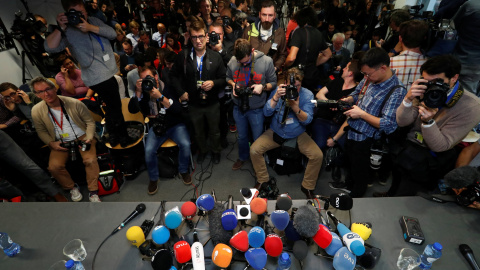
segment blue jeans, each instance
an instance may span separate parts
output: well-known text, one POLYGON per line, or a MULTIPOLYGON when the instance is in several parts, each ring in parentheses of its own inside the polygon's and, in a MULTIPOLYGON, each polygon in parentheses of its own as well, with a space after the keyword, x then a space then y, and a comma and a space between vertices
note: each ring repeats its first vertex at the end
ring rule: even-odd
POLYGON ((263 108, 253 109, 246 112, 242 113, 237 105, 234 105, 233 114, 236 123, 238 134, 239 160, 245 161, 249 159, 250 150, 249 147, 249 125, 251 127, 254 142, 263 132, 263 125, 264 121, 263 108))
MULTIPOLYGON (((316 118, 313 120, 312 131, 312 138, 323 152, 327 147, 327 141, 329 137, 333 137, 338 131, 341 126, 342 125, 336 124, 332 121, 321 118, 316 118)), ((346 136, 342 136, 338 141, 339 145, 343 148, 345 140, 344 137, 346 136)))
POLYGON ((145 157, 148 173, 151 181, 156 181, 159 177, 158 165, 157 152, 158 148, 169 138, 175 142, 179 147, 179 164, 178 169, 180 173, 187 173, 189 169, 190 155, 190 137, 186 127, 183 123, 174 126, 170 128, 166 131, 165 135, 161 137, 157 137, 154 133, 152 128, 150 128, 146 141, 145 150, 145 157))

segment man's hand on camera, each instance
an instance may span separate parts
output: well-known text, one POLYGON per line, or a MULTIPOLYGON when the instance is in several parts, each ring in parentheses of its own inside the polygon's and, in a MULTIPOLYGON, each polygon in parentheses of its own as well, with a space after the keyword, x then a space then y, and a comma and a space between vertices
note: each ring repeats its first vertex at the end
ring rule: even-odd
POLYGON ((286 94, 286 85, 284 84, 280 84, 278 87, 276 92, 274 96, 275 100, 277 100, 286 94))
POLYGON ((259 84, 255 84, 252 86, 252 90, 253 94, 260 95, 262 93, 263 89, 263 85, 259 84))
POLYGON ((79 30, 85 33, 87 33, 91 31, 91 26, 85 19, 81 18, 79 18, 83 21, 77 25, 76 26, 79 30))
POLYGON ((64 151, 64 152, 68 151, 68 149, 60 146, 61 142, 62 141, 54 141, 49 143, 49 147, 53 150, 60 151, 64 151))
POLYGON ((210 46, 212 50, 217 51, 215 52, 219 52, 221 51, 223 47, 222 42, 220 39, 218 39, 218 43, 214 46, 210 46))
POLYGON ((407 93, 405 97, 405 101, 409 103, 412 103, 415 98, 423 96, 424 93, 427 88, 427 86, 422 84, 423 83, 428 83, 428 80, 422 79, 418 79, 413 83, 411 87, 407 93))
POLYGON ((229 34, 233 32, 233 31, 232 27, 228 25, 229 26, 225 26, 224 29, 225 34, 229 34))
POLYGON ((424 122, 428 122, 430 120, 435 116, 439 109, 437 108, 431 108, 427 107, 423 102, 418 107, 418 111, 422 121, 424 122))
POLYGON ((300 108, 299 107, 299 96, 296 100, 292 100, 288 99, 289 105, 293 111, 293 112, 297 113, 298 112, 300 108))
POLYGON ((210 91, 213 87, 214 86, 214 82, 212 80, 208 80, 208 81, 203 82, 201 88, 206 91, 210 91))
POLYGON ((362 118, 362 117, 366 112, 361 109, 358 106, 354 105, 353 105, 352 109, 348 110, 349 111, 344 112, 345 115, 354 119, 357 119, 362 118))
POLYGON ((468 206, 469 208, 480 209, 480 203, 479 201, 475 201, 470 205, 468 206))
POLYGON ((136 86, 136 92, 141 92, 142 90, 141 91, 142 87, 141 89, 142 82, 143 80, 142 79, 138 79, 136 82, 135 88, 136 86))
POLYGON ((238 97, 237 93, 236 95, 236 90, 240 88, 239 86, 235 84, 232 88, 233 89, 232 94, 234 97, 238 97))
POLYGON ((155 99, 159 99, 162 95, 160 92, 157 88, 153 87, 152 91, 150 91, 150 97, 151 97, 155 99))
POLYGON ((189 96, 187 92, 184 92, 180 97, 180 99, 179 97, 180 101, 182 101, 189 100, 189 96))
POLYGON ((68 19, 66 15, 64 14, 66 13, 62 13, 58 14, 56 18, 58 26, 59 26, 64 32, 66 28, 68 23, 68 19))

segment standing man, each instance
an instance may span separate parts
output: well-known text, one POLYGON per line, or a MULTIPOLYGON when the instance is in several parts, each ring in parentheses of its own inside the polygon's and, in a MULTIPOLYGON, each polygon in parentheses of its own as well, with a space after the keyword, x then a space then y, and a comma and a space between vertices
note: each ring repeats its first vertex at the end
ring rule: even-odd
POLYGON ((254 49, 262 52, 273 59, 276 72, 280 71, 282 66, 284 63, 287 56, 285 30, 279 26, 279 21, 276 17, 276 8, 274 2, 271 0, 264 0, 261 5, 261 9, 259 13, 259 18, 256 19, 255 22, 246 28, 243 34, 243 38, 248 40, 254 49))
POLYGON ((32 110, 32 116, 38 135, 43 142, 49 146, 51 150, 48 169, 53 176, 65 190, 70 190, 71 198, 74 202, 81 201, 83 197, 65 167, 66 161, 79 151, 83 160, 85 166, 90 202, 100 202, 98 195, 98 186, 99 166, 97 160, 95 144, 97 140, 94 138, 95 130, 95 123, 88 109, 82 102, 70 97, 57 96, 55 85, 47 79, 42 77, 37 77, 30 81, 30 88, 43 101, 34 106, 32 110))
POLYGON ((195 140, 199 149, 199 154, 197 158, 197 163, 202 163, 208 151, 207 144, 206 131, 205 121, 208 125, 208 132, 209 144, 213 153, 213 162, 217 165, 220 161, 220 154, 221 148, 220 144, 219 115, 219 110, 218 92, 226 86, 226 71, 221 55, 207 47, 207 42, 206 38, 207 32, 205 24, 202 20, 195 20, 191 23, 189 31, 191 42, 194 47, 187 47, 178 54, 170 74, 172 85, 182 101, 188 101, 189 115, 193 126, 195 140))
POLYGON ((145 31, 143 30, 139 32, 140 40, 140 41, 137 45, 136 50, 141 53, 143 53, 145 54, 149 48, 153 48, 156 49, 160 48, 158 44, 159 43, 155 41, 150 39, 149 34, 145 31))
POLYGON ((113 147, 119 144, 123 147, 128 146, 130 142, 121 109, 121 104, 118 83, 114 76, 118 71, 110 40, 116 39, 116 33, 114 29, 107 25, 97 18, 88 16, 83 0, 62 0, 62 6, 66 12, 57 15, 58 28, 47 37, 44 46, 48 54, 63 51, 68 46, 72 55, 77 59, 82 67, 82 79, 86 85, 98 94, 106 105, 106 125, 109 136, 109 143, 113 147), (66 13, 70 10, 77 11, 76 18, 80 17, 78 21, 69 21, 66 13))
POLYGON ((239 135, 238 139, 239 157, 233 165, 232 170, 239 170, 249 158, 249 129, 252 133, 254 142, 263 132, 264 122, 263 108, 267 98, 268 92, 275 88, 277 83, 277 79, 272 59, 266 56, 260 51, 253 50, 251 45, 246 39, 238 39, 235 43, 234 54, 227 67, 227 83, 230 84, 233 90, 233 103, 234 101, 233 114, 239 135), (246 90, 252 93, 244 92, 246 90))
POLYGON ((160 23, 157 24, 157 30, 159 30, 152 35, 152 40, 157 41, 158 43, 159 48, 161 48, 166 42, 167 29, 166 28, 164 24, 160 23))

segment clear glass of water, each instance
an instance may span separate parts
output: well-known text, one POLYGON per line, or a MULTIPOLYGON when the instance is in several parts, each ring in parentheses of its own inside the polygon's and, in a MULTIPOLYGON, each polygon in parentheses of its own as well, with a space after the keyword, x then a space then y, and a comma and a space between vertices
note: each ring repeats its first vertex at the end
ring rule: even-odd
POLYGON ((411 270, 415 268, 420 265, 420 258, 419 254, 415 251, 411 249, 407 248, 403 248, 400 252, 397 262, 397 265, 398 269, 403 270, 411 270))
POLYGON ((72 240, 66 244, 63 250, 64 255, 75 261, 83 261, 86 257, 87 254, 82 241, 79 239, 75 239, 73 240, 72 240))

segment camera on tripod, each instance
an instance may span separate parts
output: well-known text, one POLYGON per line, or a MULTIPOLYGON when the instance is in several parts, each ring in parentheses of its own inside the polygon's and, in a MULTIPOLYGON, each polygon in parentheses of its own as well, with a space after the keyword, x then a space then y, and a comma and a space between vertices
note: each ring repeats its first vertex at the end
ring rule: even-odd
POLYGON ((295 85, 295 75, 296 74, 292 73, 288 75, 290 76, 290 81, 289 85, 286 85, 286 93, 283 97, 282 95, 282 99, 295 100, 298 98, 299 94, 296 86, 295 85))
POLYGON ((73 26, 77 25, 83 21, 80 19, 85 19, 85 18, 81 12, 74 9, 70 9, 64 14, 66 15, 68 20, 68 24, 72 25, 73 26))
POLYGON ((149 94, 157 84, 157 83, 154 77, 148 75, 142 80, 141 87, 142 91, 149 94))
POLYGON ((427 107, 432 108, 438 108, 444 106, 447 100, 447 94, 450 88, 450 86, 444 82, 444 80, 440 78, 437 78, 432 80, 427 83, 419 83, 422 85, 426 85, 427 88, 423 95, 423 99, 420 99, 420 101, 423 101, 427 107))

